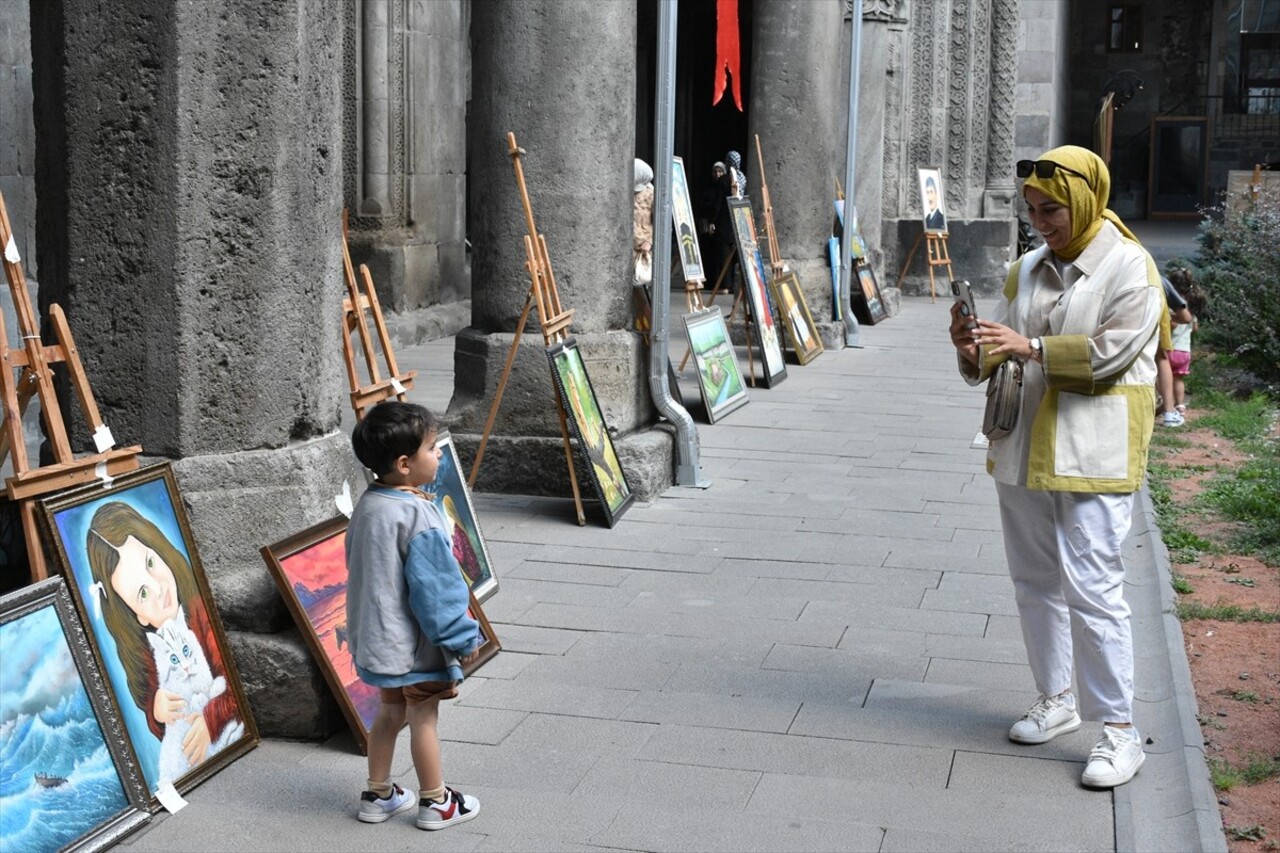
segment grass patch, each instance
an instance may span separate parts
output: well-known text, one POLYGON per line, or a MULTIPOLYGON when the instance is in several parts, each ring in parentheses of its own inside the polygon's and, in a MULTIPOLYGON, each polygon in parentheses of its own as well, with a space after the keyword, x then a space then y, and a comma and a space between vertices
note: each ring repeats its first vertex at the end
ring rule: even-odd
POLYGON ((1237 701, 1255 703, 1258 701, 1258 696, 1256 692, 1250 691, 1235 691, 1231 694, 1231 698, 1237 701))
POLYGON ((1186 577, 1175 572, 1171 574, 1172 586, 1177 593, 1184 595, 1194 593, 1194 589, 1186 577))
POLYGON ((1227 792, 1244 783, 1243 774, 1224 759, 1211 758, 1207 760, 1211 782, 1216 790, 1227 792))
POLYGON ((1263 841, 1266 837, 1265 829, 1260 825, 1255 824, 1248 826, 1230 826, 1226 828, 1226 832, 1232 840, 1263 841))
POLYGON ((1247 462, 1234 475, 1215 478, 1209 483, 1200 497, 1203 504, 1242 525, 1232 545, 1246 553, 1256 553, 1269 565, 1280 565, 1280 454, 1267 447, 1268 452, 1247 462))
POLYGON ((1254 393, 1247 399, 1241 400, 1215 389, 1207 389, 1196 399, 1197 407, 1206 410, 1195 421, 1196 428, 1208 428, 1231 441, 1245 441, 1260 438, 1266 434, 1275 415, 1274 404, 1265 394, 1254 393))
POLYGON ((1247 622, 1280 623, 1280 612, 1264 610, 1258 607, 1244 608, 1237 605, 1222 603, 1207 605, 1200 602, 1178 602, 1176 610, 1179 619, 1183 621, 1198 620, 1208 620, 1230 622, 1247 622))

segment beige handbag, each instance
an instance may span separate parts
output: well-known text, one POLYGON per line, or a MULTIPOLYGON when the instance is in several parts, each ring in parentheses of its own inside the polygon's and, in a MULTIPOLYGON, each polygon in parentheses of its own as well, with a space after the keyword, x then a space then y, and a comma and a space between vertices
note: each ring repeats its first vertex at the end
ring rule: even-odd
POLYGON ((1011 358, 1001 362, 989 380, 986 393, 987 397, 982 429, 983 434, 990 440, 999 440, 1012 432, 1016 424, 1021 403, 1023 372, 1023 362, 1011 358))

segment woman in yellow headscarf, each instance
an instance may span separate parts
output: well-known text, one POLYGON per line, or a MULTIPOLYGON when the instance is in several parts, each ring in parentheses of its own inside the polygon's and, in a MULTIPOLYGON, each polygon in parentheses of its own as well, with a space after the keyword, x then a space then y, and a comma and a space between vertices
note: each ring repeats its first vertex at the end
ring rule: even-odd
POLYGON ((996 480, 1008 567, 1013 580, 1027 654, 1040 699, 1008 732, 1015 743, 1040 744, 1080 727, 1082 718, 1103 722, 1102 735, 1090 755, 1081 780, 1087 787, 1112 788, 1130 780, 1146 760, 1133 721, 1133 657, 1129 609, 1123 597, 1121 546, 1130 526, 1134 494, 1141 486, 1153 422, 1157 326, 1164 306, 1160 280, 1153 260, 1107 204, 1111 181, 1104 161, 1086 149, 1068 145, 1016 165, 1030 222, 1045 241, 1013 263, 996 310, 973 323, 953 305, 950 330, 961 374, 971 386, 985 381, 1001 361, 1011 358, 1024 362, 1022 398, 1017 424, 1008 436, 990 442, 986 467, 996 480))

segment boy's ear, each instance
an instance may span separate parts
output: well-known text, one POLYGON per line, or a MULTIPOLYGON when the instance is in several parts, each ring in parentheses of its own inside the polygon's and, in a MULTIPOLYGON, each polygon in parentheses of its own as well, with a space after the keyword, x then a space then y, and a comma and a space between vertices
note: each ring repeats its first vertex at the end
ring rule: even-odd
POLYGON ((409 472, 409 455, 401 455, 394 460, 393 465, 393 472, 403 475, 407 475, 409 472))

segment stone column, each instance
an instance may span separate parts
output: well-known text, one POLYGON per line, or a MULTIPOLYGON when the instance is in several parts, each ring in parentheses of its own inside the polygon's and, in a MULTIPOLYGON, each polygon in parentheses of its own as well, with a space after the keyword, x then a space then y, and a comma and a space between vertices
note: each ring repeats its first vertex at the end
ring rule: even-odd
POLYGON ((986 184, 983 195, 983 216, 991 218, 1013 216, 1015 191, 1014 155, 1017 77, 1018 73, 1018 0, 992 0, 990 67, 990 98, 986 184))
POLYGON ((349 210, 353 262, 368 264, 395 338, 411 344, 430 332, 451 334, 465 324, 465 306, 458 304, 471 296, 466 254, 466 107, 468 96, 468 17, 464 0, 362 0, 344 4, 348 42, 352 49, 345 64, 346 96, 343 115, 345 129, 346 203, 349 210))
POLYGON ((882 265, 884 254, 881 248, 882 235, 886 112, 890 91, 901 75, 900 59, 895 63, 893 45, 906 23, 899 13, 902 0, 851 0, 847 5, 847 16, 856 13, 863 15, 862 36, 860 50, 860 83, 855 199, 861 230, 869 247, 882 291, 893 284, 882 265))
POLYGON ((842 57, 842 0, 814 0, 800 3, 760 0, 754 11, 751 104, 749 114, 750 136, 744 155, 748 186, 765 264, 770 260, 765 235, 765 214, 755 136, 759 136, 781 255, 800 279, 806 301, 827 348, 843 347, 843 324, 834 320, 830 273, 825 248, 831 233, 837 177, 843 180, 848 106, 847 77, 837 71, 848 64, 842 57))
POLYGON ((333 496, 355 475, 348 439, 338 429, 344 389, 340 350, 340 68, 340 0, 214 0, 199 3, 171 0, 119 4, 106 15, 98 0, 49 0, 33 5, 33 82, 37 139, 38 248, 42 272, 41 302, 59 302, 66 311, 105 421, 121 445, 140 443, 150 460, 173 459, 200 555, 263 733, 315 736, 330 731, 340 718, 257 550, 334 513, 333 496))
MULTIPOLYGON (((632 234, 636 0, 490 0, 472 7, 475 47, 472 102, 468 122, 474 280, 472 326, 457 337, 454 396, 447 414, 460 451, 469 460, 486 420, 530 285, 523 241, 528 232, 507 143, 508 131, 526 151, 522 163, 537 229, 545 236, 562 304, 574 310, 573 328, 608 426, 620 434, 614 441, 634 492, 645 496, 671 482, 670 443, 665 436, 653 447, 647 429, 655 417, 645 377, 646 361, 639 337, 630 330, 633 314, 632 234)), ((537 494, 570 494, 551 381, 536 309, 530 314, 481 469, 478 488, 537 494)))

